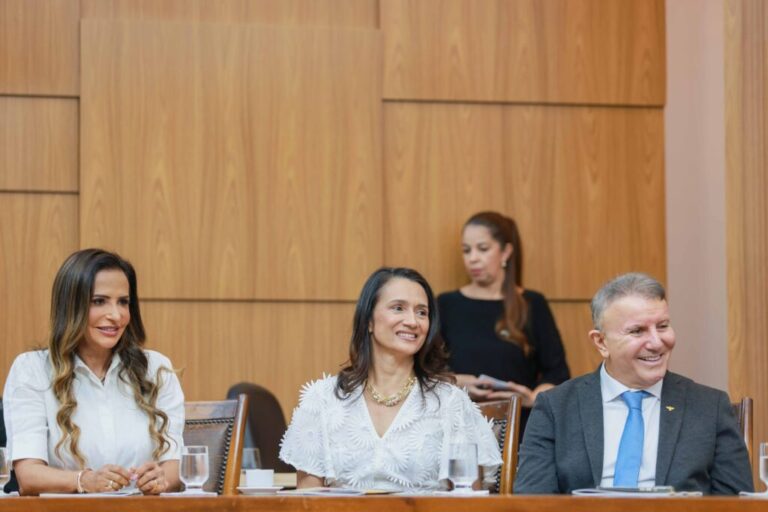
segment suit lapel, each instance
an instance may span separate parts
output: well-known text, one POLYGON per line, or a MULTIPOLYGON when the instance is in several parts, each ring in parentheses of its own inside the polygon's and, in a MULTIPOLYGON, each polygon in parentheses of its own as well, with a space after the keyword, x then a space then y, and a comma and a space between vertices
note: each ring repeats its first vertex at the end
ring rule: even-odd
POLYGON ((595 372, 587 377, 581 384, 578 390, 578 407, 588 456, 592 471, 595 486, 599 485, 602 479, 603 461, 603 411, 602 396, 600 384, 600 368, 595 372))
POLYGON ((668 371, 663 382, 660 412, 659 436, 657 456, 656 476, 655 481, 657 485, 665 485, 681 428, 684 413, 684 409, 687 387, 681 384, 679 376, 668 371))

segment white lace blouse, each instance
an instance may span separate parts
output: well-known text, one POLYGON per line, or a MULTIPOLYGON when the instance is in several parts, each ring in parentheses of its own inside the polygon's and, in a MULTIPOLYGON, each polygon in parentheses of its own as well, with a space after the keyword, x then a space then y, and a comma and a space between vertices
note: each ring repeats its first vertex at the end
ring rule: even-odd
POLYGON ((459 440, 478 443, 478 463, 485 467, 486 476, 493 474, 501 462, 498 445, 489 423, 462 389, 446 383, 439 383, 433 391, 422 394, 416 386, 408 396, 385 434, 380 437, 375 429, 360 390, 343 401, 335 396, 336 376, 329 376, 305 385, 301 392, 300 403, 294 411, 291 423, 282 441, 280 458, 297 469, 325 479, 328 485, 372 489, 401 490, 431 490, 440 488, 439 481, 448 477, 448 445, 459 440))

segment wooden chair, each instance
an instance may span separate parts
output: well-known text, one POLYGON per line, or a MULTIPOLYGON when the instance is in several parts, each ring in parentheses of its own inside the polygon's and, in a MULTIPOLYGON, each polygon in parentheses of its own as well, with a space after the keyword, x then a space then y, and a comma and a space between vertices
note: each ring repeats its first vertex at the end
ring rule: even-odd
POLYGON ((236 495, 239 483, 247 404, 248 400, 246 395, 240 394, 237 400, 232 400, 201 402, 185 402, 185 428, 183 436, 185 445, 208 445, 209 459, 209 479, 204 486, 204 490, 224 495, 236 495))
POLYGON ((753 399, 749 397, 745 397, 739 402, 733 403, 731 404, 733 412, 737 419, 751 461, 752 460, 753 446, 752 436, 753 416, 753 399))
POLYGON ((226 394, 228 399, 235 398, 241 394, 247 395, 248 401, 244 447, 255 447, 259 449, 261 458, 262 468, 273 469, 280 473, 296 472, 296 469, 279 459, 280 442, 287 429, 286 421, 279 403, 275 396, 265 387, 250 382, 241 382, 231 387, 226 394))
POLYGON ((520 424, 521 400, 518 395, 513 395, 512 399, 478 403, 480 410, 486 418, 493 420, 493 429, 498 441, 502 456, 502 467, 498 473, 495 488, 490 489, 492 493, 507 494, 512 494, 518 459, 518 441, 520 424))

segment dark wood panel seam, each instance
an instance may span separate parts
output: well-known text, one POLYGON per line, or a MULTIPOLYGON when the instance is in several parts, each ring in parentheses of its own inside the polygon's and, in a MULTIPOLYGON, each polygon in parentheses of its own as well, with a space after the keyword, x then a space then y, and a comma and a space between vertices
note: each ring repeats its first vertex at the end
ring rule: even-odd
POLYGON ((19 93, 8 93, 0 92, 0 98, 6 97, 11 98, 25 98, 48 99, 68 99, 79 100, 80 96, 78 95, 65 95, 45 94, 27 93, 23 94, 19 93))
POLYGON ((599 103, 573 103, 551 102, 517 101, 473 100, 457 99, 428 99, 406 98, 383 98, 384 103, 442 104, 473 105, 471 104, 484 105, 513 106, 531 106, 554 107, 572 107, 576 108, 583 107, 600 108, 623 109, 650 109, 664 111, 664 104, 621 104, 599 103))
POLYGON ((256 298, 252 299, 220 298, 194 298, 158 297, 151 297, 141 296, 141 302, 160 303, 228 303, 257 304, 355 304, 357 300, 335 299, 260 299, 256 298))
POLYGON ((0 189, 0 194, 36 194, 59 195, 79 195, 79 191, 55 190, 36 190, 14 189, 0 189))
MULTIPOLYGON (((356 300, 348 299, 295 299, 245 298, 241 299, 233 298, 190 298, 168 297, 151 297, 141 296, 141 302, 163 303, 168 302, 191 303, 243 303, 266 304, 356 304, 356 300)), ((554 298, 548 297, 549 304, 566 304, 589 305, 591 298, 554 298)))

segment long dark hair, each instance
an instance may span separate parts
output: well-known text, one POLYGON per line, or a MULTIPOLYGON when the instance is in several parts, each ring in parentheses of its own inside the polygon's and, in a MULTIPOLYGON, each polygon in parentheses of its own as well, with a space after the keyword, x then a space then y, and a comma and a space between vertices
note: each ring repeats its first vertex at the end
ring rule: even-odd
POLYGON ((414 371, 422 392, 431 390, 441 381, 450 382, 454 380, 447 372, 447 356, 442 338, 438 336, 439 328, 438 312, 432 289, 424 277, 414 269, 399 267, 382 267, 373 273, 366 281, 359 296, 354 314, 352 335, 350 343, 348 364, 339 372, 336 387, 337 398, 345 399, 356 389, 360 388, 367 380, 372 364, 373 355, 372 348, 372 336, 369 330, 375 308, 379 299, 381 290, 392 278, 404 278, 419 284, 423 289, 427 297, 429 327, 425 342, 414 357, 414 371))
POLYGON ((51 330, 48 341, 49 353, 54 373, 52 387, 54 394, 60 405, 56 419, 62 435, 55 448, 57 456, 67 440, 72 455, 81 467, 86 467, 86 461, 77 447, 81 430, 71 419, 78 404, 74 397, 73 384, 75 379, 74 358, 78 348, 85 338, 96 274, 103 270, 121 270, 129 282, 129 304, 130 320, 122 336, 113 350, 120 358, 123 365, 118 376, 132 388, 137 406, 150 417, 149 433, 155 445, 153 456, 156 460, 171 447, 167 434, 169 424, 167 414, 156 408, 159 386, 159 371, 154 382, 147 378, 148 360, 142 349, 145 342, 145 332, 140 311, 135 270, 129 262, 118 255, 99 249, 86 249, 74 253, 67 258, 58 272, 53 283, 50 316, 51 330))
POLYGON ((527 321, 528 305, 517 287, 522 287, 523 261, 523 250, 518 228, 516 223, 512 218, 493 211, 487 211, 473 214, 465 224, 464 228, 471 225, 487 227, 491 237, 499 243, 502 251, 509 244, 513 248, 511 260, 505 267, 505 277, 502 285, 503 303, 503 313, 497 322, 495 329, 498 336, 508 341, 518 344, 527 356, 530 351, 530 345, 524 330, 527 321))

